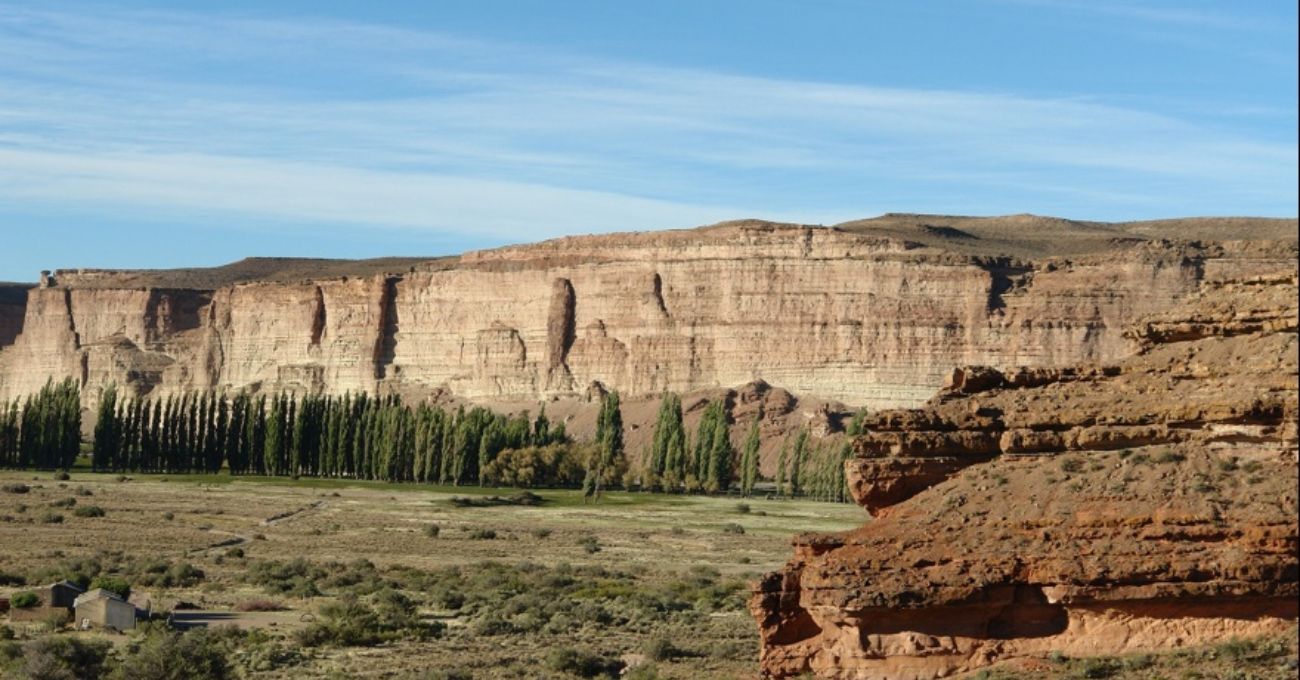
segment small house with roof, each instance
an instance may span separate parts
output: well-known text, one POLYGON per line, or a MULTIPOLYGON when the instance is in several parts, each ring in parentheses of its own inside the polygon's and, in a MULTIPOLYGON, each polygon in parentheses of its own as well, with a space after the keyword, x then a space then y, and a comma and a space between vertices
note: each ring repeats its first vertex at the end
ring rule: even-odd
MULTIPOLYGON (((70 581, 64 580, 30 592, 37 596, 38 601, 35 605, 24 607, 11 606, 9 615, 11 621, 45 621, 60 614, 66 617, 74 608, 76 598, 85 591, 76 584, 70 581)), ((13 600, 11 595, 11 605, 13 600)))
POLYGON ((136 608, 115 593, 101 588, 97 588, 87 592, 76 598, 74 603, 75 613, 74 623, 78 629, 107 628, 122 631, 134 629, 136 618, 136 608))

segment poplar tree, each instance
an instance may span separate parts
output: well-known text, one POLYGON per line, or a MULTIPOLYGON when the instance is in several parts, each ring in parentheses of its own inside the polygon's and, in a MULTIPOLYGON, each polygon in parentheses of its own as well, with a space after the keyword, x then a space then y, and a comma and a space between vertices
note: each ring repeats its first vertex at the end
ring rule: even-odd
POLYGON ((623 422, 618 391, 611 391, 604 395, 597 421, 595 437, 596 449, 593 459, 589 463, 583 485, 585 497, 599 496, 603 488, 617 478, 626 467, 624 441, 623 422))
POLYGON ((777 496, 783 496, 786 494, 786 485, 789 449, 790 440, 788 435, 783 442, 778 456, 775 482, 777 496))
POLYGON ((102 471, 111 469, 116 462, 120 438, 119 433, 119 426, 116 413, 117 397, 115 385, 111 383, 102 391, 94 430, 93 455, 92 461, 94 469, 102 471))
POLYGON ((801 476, 807 455, 807 449, 809 434, 807 427, 801 429, 795 441, 791 458, 789 480, 790 492, 793 497, 800 494, 802 490, 802 481, 801 476))
POLYGON ((746 438, 743 448, 741 467, 741 490, 743 495, 750 496, 759 477, 760 432, 761 412, 754 421, 746 438))
POLYGON ((662 487, 668 490, 676 490, 677 486, 684 480, 687 462, 685 452, 685 436, 681 403, 680 398, 674 393, 666 391, 662 397, 650 454, 650 486, 654 488, 662 487))

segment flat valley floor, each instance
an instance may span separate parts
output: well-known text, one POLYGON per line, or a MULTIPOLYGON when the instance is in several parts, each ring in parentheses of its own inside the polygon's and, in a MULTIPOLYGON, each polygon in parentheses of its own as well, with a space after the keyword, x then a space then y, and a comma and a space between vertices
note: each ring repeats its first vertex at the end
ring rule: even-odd
MULTIPOLYGON (((848 530, 869 520, 858 506, 823 502, 611 492, 591 503, 572 490, 536 490, 534 498, 516 496, 517 490, 200 475, 116 475, 74 471, 66 481, 46 473, 0 471, 0 593, 14 592, 70 575, 120 576, 148 596, 155 611, 174 611, 177 624, 231 625, 259 631, 237 654, 239 667, 254 678, 559 678, 625 671, 624 678, 756 678, 758 634, 746 606, 749 581, 782 565, 794 533, 848 530), (330 607, 351 597, 370 603, 395 590, 413 602, 418 618, 441 632, 423 641, 408 635, 373 645, 302 644, 297 632, 329 617, 330 607)), ((1109 660, 1046 660, 1030 667, 985 671, 982 677, 1294 677, 1295 640, 1229 641, 1215 648, 1109 660)), ((129 646, 132 636, 91 632, 75 634, 129 646)), ((49 634, 39 626, 13 623, 20 640, 49 634)))

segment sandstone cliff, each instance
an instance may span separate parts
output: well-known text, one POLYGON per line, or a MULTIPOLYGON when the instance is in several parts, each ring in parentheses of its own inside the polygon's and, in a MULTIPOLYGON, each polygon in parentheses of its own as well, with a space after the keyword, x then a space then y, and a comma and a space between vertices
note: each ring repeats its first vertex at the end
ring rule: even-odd
POLYGON ((1121 361, 1068 368, 1005 370, 971 366, 953 371, 944 390, 921 409, 875 413, 847 469, 856 499, 877 517, 872 523, 846 534, 800 536, 791 563, 758 583, 751 604, 761 630, 763 671, 773 678, 811 672, 822 678, 936 678, 996 663, 1060 652, 1070 655, 1114 654, 1217 642, 1232 637, 1295 630, 1297 614, 1297 277, 1293 263, 1272 275, 1203 282, 1199 294, 1129 328, 1140 353, 1121 361))
MULTIPOLYGON (((1295 260, 1294 222, 1248 221, 1246 235, 1267 241, 1190 242, 1152 239, 1150 225, 1102 225, 1021 216, 995 219, 889 216, 832 229, 746 221, 693 230, 571 238, 434 260, 393 259, 352 263, 300 260, 251 260, 216 269, 143 272, 60 270, 19 304, 0 305, 0 399, 31 392, 51 377, 81 378, 89 400, 110 380, 139 395, 191 389, 401 392, 421 396, 439 390, 472 400, 527 400, 580 396, 595 382, 631 396, 733 387, 759 380, 808 396, 875 408, 919 405, 958 364, 1052 367, 1119 359, 1138 347, 1122 330, 1137 317, 1169 308, 1202 283, 1295 260), (1002 254, 1018 233, 1018 243, 1038 244, 1016 255, 1002 254)), ((1230 220, 1192 233, 1232 237, 1245 227, 1230 220)), ((1176 237, 1186 223, 1161 233, 1176 237)))

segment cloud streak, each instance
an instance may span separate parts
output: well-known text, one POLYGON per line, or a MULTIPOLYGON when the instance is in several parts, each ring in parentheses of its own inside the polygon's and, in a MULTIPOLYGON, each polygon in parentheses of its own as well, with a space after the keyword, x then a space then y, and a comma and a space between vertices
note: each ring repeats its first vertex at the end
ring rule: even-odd
POLYGON ((61 202, 211 220, 243 215, 280 221, 480 233, 500 242, 577 232, 690 225, 746 215, 828 222, 886 209, 1013 212, 1031 210, 1085 217, 1131 217, 1208 212, 1295 213, 1297 150, 1294 139, 1262 139, 1218 125, 1081 98, 1037 98, 1011 93, 891 88, 778 79, 605 61, 411 30, 337 22, 155 13, 112 16, 0 9, 0 199, 13 203, 61 202))

